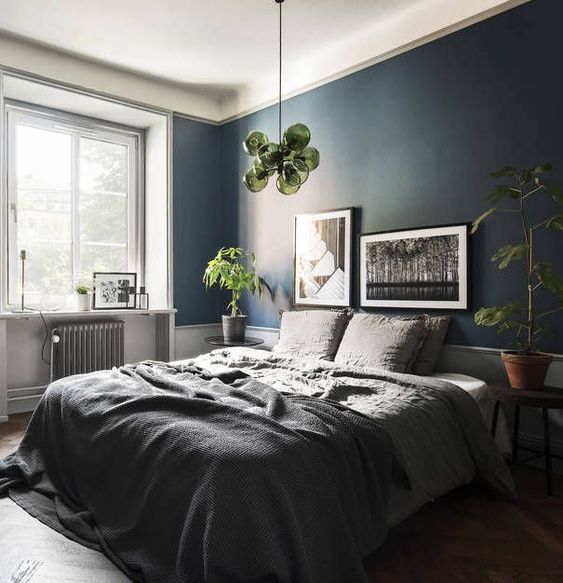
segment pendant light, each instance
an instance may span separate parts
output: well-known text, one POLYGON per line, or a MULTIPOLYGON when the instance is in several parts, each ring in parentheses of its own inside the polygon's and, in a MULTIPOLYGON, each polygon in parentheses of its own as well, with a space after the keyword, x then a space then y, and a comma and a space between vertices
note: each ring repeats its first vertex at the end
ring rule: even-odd
POLYGON ((292 195, 298 192, 300 188, 308 178, 310 172, 318 167, 320 159, 319 150, 309 145, 311 134, 309 128, 301 123, 294 124, 287 128, 282 136, 281 124, 282 94, 282 5, 285 0, 274 0, 279 6, 279 89, 278 112, 278 142, 270 142, 268 137, 264 132, 256 130, 251 131, 243 143, 243 148, 248 155, 254 157, 252 165, 243 178, 243 182, 250 192, 258 192, 264 189, 268 183, 269 179, 277 174, 276 184, 278 191, 285 195, 292 195))

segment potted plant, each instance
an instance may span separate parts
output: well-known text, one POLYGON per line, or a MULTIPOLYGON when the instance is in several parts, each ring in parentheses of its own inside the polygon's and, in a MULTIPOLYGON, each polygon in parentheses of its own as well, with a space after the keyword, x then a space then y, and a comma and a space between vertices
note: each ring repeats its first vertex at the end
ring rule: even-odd
POLYGON ((254 253, 237 247, 220 248, 215 257, 209 261, 204 273, 203 281, 207 289, 216 285, 231 292, 231 300, 227 306, 230 310, 230 315, 222 315, 223 336, 227 342, 244 342, 247 317, 241 313, 239 303, 243 291, 246 290, 252 294, 257 293, 261 295, 264 288, 270 289, 267 283, 257 275, 255 269, 256 259, 254 253))
POLYGON ((78 311, 89 311, 91 308, 91 297, 90 292, 91 290, 89 286, 85 284, 79 284, 74 287, 78 300, 78 311))
POLYGON ((559 188, 544 183, 543 175, 552 170, 552 165, 548 163, 536 167, 520 169, 508 166, 490 175, 495 178, 503 178, 507 184, 498 184, 487 199, 494 205, 473 222, 472 234, 476 232, 484 219, 501 214, 515 218, 522 226, 522 241, 500 247, 491 259, 502 271, 514 261, 524 261, 526 279, 523 302, 516 300, 508 304, 481 308, 475 314, 476 325, 496 327, 499 331, 510 330, 516 333, 518 350, 504 351, 502 356, 512 388, 538 390, 542 388, 552 355, 537 351, 538 342, 545 330, 545 318, 563 309, 563 279, 550 263, 537 260, 534 240, 537 229, 548 229, 554 231, 563 231, 563 214, 561 208, 563 196, 559 188), (558 207, 558 212, 546 218, 529 218, 538 214, 538 208, 534 214, 529 207, 542 194, 548 194, 558 207), (536 306, 537 295, 545 292, 556 298, 553 306, 540 310, 536 306))

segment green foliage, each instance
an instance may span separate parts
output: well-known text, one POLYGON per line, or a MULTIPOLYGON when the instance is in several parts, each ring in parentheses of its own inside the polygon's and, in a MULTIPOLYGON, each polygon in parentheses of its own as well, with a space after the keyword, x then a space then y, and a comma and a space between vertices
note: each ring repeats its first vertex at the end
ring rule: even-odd
POLYGON ((534 271, 539 281, 544 288, 558 295, 561 301, 563 301, 563 278, 556 273, 552 265, 544 262, 545 263, 537 263, 534 267, 534 271))
POLYGON ((545 224, 546 228, 549 228, 561 231, 563 230, 563 213, 560 213, 556 215, 551 217, 547 220, 545 224))
POLYGON ((90 287, 86 285, 82 284, 80 284, 75 286, 75 292, 80 295, 85 295, 89 293, 90 291, 90 287))
POLYGON ((510 206, 494 206, 482 213, 473 223, 471 232, 476 233, 484 221, 493 215, 498 216, 502 211, 516 214, 522 226, 522 243, 504 245, 497 250, 492 259, 500 270, 504 270, 515 261, 524 260, 526 272, 526 310, 518 300, 504 305, 479 308, 474 317, 476 325, 494 327, 500 332, 507 330, 514 332, 519 340, 523 334, 527 338, 519 342, 526 352, 533 351, 538 339, 543 335, 545 328, 539 325, 538 320, 563 309, 563 279, 549 262, 535 262, 534 231, 540 227, 563 232, 563 213, 558 212, 534 224, 529 224, 527 207, 532 200, 541 193, 546 193, 557 206, 563 204, 563 196, 559 188, 544 182, 543 175, 554 169, 550 162, 529 168, 520 169, 508 166, 490 174, 494 179, 505 178, 507 183, 495 185, 494 191, 487 197, 490 203, 496 203, 503 201, 510 206), (539 314, 535 310, 535 293, 546 290, 556 295, 559 302, 555 307, 539 314), (515 320, 515 315, 520 315, 524 321, 515 320))
POLYGON ((471 234, 472 234, 476 233, 482 221, 498 210, 497 207, 492 207, 483 213, 474 221, 472 225, 471 234))
POLYGON ((254 253, 237 247, 220 248, 215 257, 209 261, 204 273, 203 281, 207 289, 217 284, 222 289, 228 289, 231 293, 231 300, 227 306, 231 311, 232 316, 240 314, 239 302, 243 291, 247 291, 253 294, 261 295, 265 287, 271 293, 270 287, 264 279, 257 275, 255 269, 256 259, 254 253))
POLYGON ((507 245, 502 247, 493 255, 492 260, 494 262, 498 262, 498 269, 505 269, 512 261, 521 259, 527 256, 528 246, 527 244, 520 244, 518 245, 507 245))
POLYGON ((499 306, 485 307, 480 308, 476 313, 474 318, 477 325, 491 327, 493 327, 505 324, 510 321, 510 318, 516 314, 521 312, 522 308, 521 304, 518 302, 513 302, 508 304, 499 306))

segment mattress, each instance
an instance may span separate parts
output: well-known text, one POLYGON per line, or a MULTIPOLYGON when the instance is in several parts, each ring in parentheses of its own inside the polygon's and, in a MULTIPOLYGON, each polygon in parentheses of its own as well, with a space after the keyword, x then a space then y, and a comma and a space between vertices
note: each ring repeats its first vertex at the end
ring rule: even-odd
MULTIPOLYGON (((488 427, 492 427, 492 422, 494 407, 494 401, 491 396, 486 382, 480 379, 463 374, 457 373, 438 372, 431 375, 435 378, 449 382, 461 388, 470 394, 476 401, 482 413, 488 427)), ((507 421, 501 409, 499 416, 497 425, 496 440, 497 445, 503 454, 510 454, 511 450, 511 444, 507 421)))

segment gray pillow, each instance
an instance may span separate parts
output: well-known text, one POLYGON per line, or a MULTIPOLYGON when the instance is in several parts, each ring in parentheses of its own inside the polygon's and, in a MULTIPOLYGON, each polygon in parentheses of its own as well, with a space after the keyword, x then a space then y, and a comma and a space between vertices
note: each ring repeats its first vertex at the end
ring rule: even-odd
POLYGON ((451 316, 440 316, 422 315, 421 320, 427 332, 426 338, 424 340, 421 348, 412 368, 413 373, 419 375, 428 376, 432 374, 436 366, 440 352, 443 346, 448 328, 451 320, 451 316))
POLYGON ((349 310, 304 310, 302 311, 287 311, 282 313, 281 317, 279 342, 273 349, 274 353, 281 356, 312 357, 329 360, 333 360, 350 316, 349 310))
POLYGON ((347 366, 379 367, 396 372, 409 372, 419 352, 425 337, 426 331, 421 321, 412 319, 408 320, 372 314, 359 313, 354 315, 347 327, 337 353, 334 359, 335 363, 347 366))

